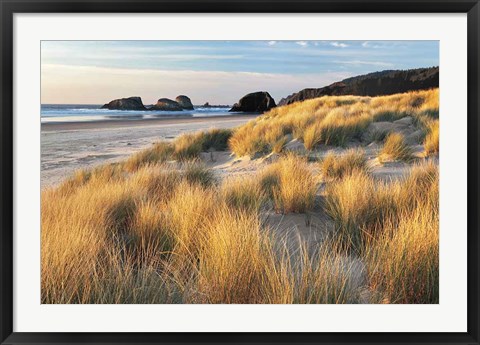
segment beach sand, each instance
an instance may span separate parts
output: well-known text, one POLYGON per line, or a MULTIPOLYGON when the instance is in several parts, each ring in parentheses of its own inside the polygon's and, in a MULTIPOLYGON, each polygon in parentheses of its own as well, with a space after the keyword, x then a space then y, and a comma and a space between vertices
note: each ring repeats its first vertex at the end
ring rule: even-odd
POLYGON ((77 169, 90 168, 103 163, 119 161, 159 140, 171 140, 184 133, 213 128, 231 128, 239 126, 259 115, 232 115, 217 117, 191 117, 139 120, 113 120, 107 121, 42 123, 41 136, 41 180, 42 188, 59 184, 65 178, 69 176, 77 169))

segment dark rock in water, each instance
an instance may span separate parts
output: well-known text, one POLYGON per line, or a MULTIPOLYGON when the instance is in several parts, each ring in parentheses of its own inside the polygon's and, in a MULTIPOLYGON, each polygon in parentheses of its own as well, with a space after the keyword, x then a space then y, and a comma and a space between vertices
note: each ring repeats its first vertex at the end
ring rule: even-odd
POLYGON ((102 106, 101 109, 118 110, 146 110, 146 109, 140 97, 130 97, 128 98, 116 99, 102 106))
POLYGON ((193 110, 194 108, 190 98, 184 95, 178 95, 175 100, 179 105, 181 107, 186 110, 193 110))
POLYGON ((227 108, 231 106, 227 105, 212 105, 208 102, 204 103, 201 107, 200 105, 199 108, 227 108))
POLYGON ((255 92, 246 95, 240 99, 238 103, 234 104, 230 111, 231 112, 262 112, 267 111, 276 106, 275 102, 268 92, 255 92))
POLYGON ((323 96, 340 95, 375 96, 387 95, 411 91, 435 88, 439 86, 439 67, 433 67, 429 68, 425 68, 406 70, 389 70, 377 72, 345 79, 322 88, 307 88, 280 100, 279 106, 290 104, 296 102, 323 96))
POLYGON ((174 111, 181 111, 183 110, 181 106, 177 102, 167 98, 162 98, 158 100, 156 104, 149 108, 149 110, 174 111))

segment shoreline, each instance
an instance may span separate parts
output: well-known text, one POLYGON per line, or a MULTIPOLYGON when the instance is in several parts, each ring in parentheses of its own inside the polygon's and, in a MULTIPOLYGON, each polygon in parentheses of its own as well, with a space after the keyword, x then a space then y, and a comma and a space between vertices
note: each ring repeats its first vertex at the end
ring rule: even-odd
POLYGON ((132 127, 163 125, 176 125, 207 122, 218 123, 234 121, 249 120, 254 119, 262 114, 256 114, 248 113, 246 114, 237 114, 217 116, 200 116, 196 117, 188 116, 175 116, 160 118, 123 119, 102 119, 91 121, 51 122, 41 123, 41 131, 46 132, 97 129, 108 129, 132 127))

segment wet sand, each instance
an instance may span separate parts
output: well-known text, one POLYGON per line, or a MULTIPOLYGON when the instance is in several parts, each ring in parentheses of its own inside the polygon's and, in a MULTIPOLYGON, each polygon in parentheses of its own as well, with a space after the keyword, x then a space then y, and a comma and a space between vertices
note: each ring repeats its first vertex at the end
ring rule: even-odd
POLYGON ((260 115, 258 114, 244 114, 240 115, 236 114, 235 115, 215 116, 200 116, 196 117, 188 116, 175 116, 159 118, 146 118, 115 119, 75 122, 52 122, 42 123, 41 128, 42 132, 53 131, 79 130, 88 129, 104 129, 123 128, 127 127, 129 128, 147 126, 170 125, 174 124, 174 125, 198 123, 202 124, 206 122, 217 123, 227 123, 233 121, 243 121, 252 119, 260 115))

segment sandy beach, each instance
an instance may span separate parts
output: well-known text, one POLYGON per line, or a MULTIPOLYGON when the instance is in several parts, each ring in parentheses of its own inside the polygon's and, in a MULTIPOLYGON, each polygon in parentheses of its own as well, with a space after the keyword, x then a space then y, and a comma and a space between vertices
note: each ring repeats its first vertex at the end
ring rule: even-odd
POLYGON ((70 175, 77 169, 88 168, 107 162, 115 162, 151 145, 154 141, 165 140, 171 140, 183 133, 214 128, 231 128, 239 126, 258 116, 246 114, 216 117, 190 117, 155 119, 99 121, 85 122, 55 122, 42 124, 41 141, 41 180, 42 188, 58 184, 66 177, 70 175))

